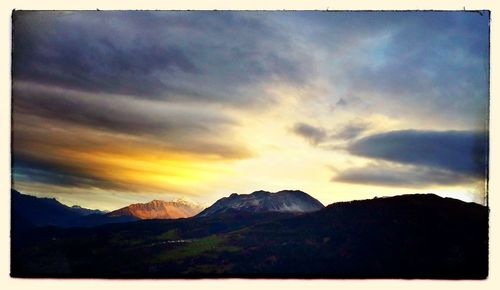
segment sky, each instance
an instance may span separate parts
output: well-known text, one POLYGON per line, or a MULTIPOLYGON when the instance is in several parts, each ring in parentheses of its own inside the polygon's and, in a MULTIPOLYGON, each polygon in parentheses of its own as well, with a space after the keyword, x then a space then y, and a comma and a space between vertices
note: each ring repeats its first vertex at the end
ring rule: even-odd
POLYGON ((287 189, 303 190, 327 205, 334 202, 413 193, 431 193, 484 204, 488 162, 489 54, 489 12, 299 12, 174 12, 168 11, 16 12, 13 17, 12 96, 12 186, 23 193, 59 199, 64 204, 111 210, 133 203, 182 198, 208 205, 232 193, 250 193, 257 190, 277 191, 287 189))

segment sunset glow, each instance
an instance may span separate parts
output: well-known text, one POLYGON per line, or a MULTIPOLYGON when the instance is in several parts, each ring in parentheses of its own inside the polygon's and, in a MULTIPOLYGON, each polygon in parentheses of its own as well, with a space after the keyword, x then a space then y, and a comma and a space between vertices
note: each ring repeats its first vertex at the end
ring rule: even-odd
POLYGON ((271 191, 294 189, 305 191, 326 205, 332 202, 420 192, 428 192, 479 203, 484 203, 488 129, 488 81, 489 77, 488 16, 475 13, 426 13, 222 12, 21 12, 14 20, 13 45, 13 187, 24 193, 56 198, 65 204, 111 210, 136 202, 145 202, 155 199, 169 200, 182 197, 208 205, 232 192, 249 193, 260 189, 271 191))

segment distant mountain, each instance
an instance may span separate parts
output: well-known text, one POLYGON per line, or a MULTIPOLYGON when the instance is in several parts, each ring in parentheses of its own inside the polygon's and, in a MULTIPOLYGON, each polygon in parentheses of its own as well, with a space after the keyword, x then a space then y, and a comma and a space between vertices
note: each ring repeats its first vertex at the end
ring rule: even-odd
POLYGON ((33 196, 22 194, 15 190, 11 190, 12 196, 11 203, 12 201, 12 210, 13 220, 20 219, 28 221, 35 226, 50 225, 58 225, 69 220, 77 218, 82 216, 81 210, 77 210, 62 204, 53 198, 40 198, 33 196))
POLYGON ((234 193, 227 197, 221 198, 211 206, 201 212, 198 216, 200 217, 223 213, 230 211, 265 212, 311 212, 319 210, 325 207, 323 204, 306 193, 298 190, 285 190, 274 193, 260 190, 249 194, 240 194, 234 193))
POLYGON ((96 209, 89 209, 76 205, 74 205, 70 208, 74 211, 84 216, 93 215, 100 215, 108 213, 108 211, 103 211, 96 209))
POLYGON ((131 221, 137 219, 129 218, 114 218, 105 216, 103 211, 87 209, 77 206, 70 207, 63 204, 53 198, 41 198, 24 194, 12 189, 11 192, 11 201, 12 223, 13 227, 18 229, 35 226, 56 226, 65 227, 92 226, 109 223, 131 221))
POLYGON ((140 219, 169 219, 186 218, 194 216, 203 210, 203 207, 195 203, 180 199, 172 201, 168 201, 154 200, 150 202, 133 204, 111 212, 106 215, 111 217, 130 216, 140 219))

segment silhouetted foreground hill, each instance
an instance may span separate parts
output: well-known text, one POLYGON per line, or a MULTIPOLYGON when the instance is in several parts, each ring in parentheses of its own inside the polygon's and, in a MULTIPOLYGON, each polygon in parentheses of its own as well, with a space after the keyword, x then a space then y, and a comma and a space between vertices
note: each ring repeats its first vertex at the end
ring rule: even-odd
POLYGON ((79 229, 39 228, 23 233, 12 246, 12 277, 91 277, 124 278, 225 277, 265 277, 272 278, 287 277, 328 278, 428 278, 451 279, 484 279, 488 272, 488 208, 479 205, 433 195, 407 195, 394 197, 332 204, 319 211, 300 214, 295 213, 231 211, 212 216, 173 220, 149 220, 79 229))

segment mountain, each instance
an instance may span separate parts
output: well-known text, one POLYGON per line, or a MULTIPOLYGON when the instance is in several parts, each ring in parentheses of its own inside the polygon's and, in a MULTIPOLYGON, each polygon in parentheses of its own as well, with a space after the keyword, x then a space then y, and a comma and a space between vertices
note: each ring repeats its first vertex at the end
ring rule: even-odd
POLYGON ((154 200, 150 202, 133 204, 111 212, 107 214, 109 217, 132 216, 141 219, 170 219, 185 218, 192 217, 204 209, 200 205, 181 199, 172 201, 168 201, 154 200))
POLYGON ((146 278, 230 277, 235 278, 400 278, 439 279, 485 279, 488 274, 488 207, 430 194, 416 194, 332 204, 320 210, 303 214, 272 212, 227 211, 216 215, 174 220, 145 220, 123 224, 111 224, 83 229, 37 228, 17 238, 18 243, 13 243, 11 272, 13 277, 146 278))
POLYGON ((79 210, 75 210, 67 206, 62 204, 53 198, 40 198, 33 196, 22 194, 15 190, 11 190, 12 220, 22 219, 28 221, 33 225, 37 226, 52 225, 58 225, 62 222, 80 217, 81 215, 79 210))
POLYGON ((323 204, 306 193, 298 190, 285 190, 274 193, 260 190, 249 194, 240 194, 234 193, 227 197, 222 198, 217 201, 211 206, 201 212, 198 216, 201 217, 237 210, 238 211, 261 212, 300 212, 300 213, 317 211, 325 207, 323 204))
POLYGON ((58 226, 62 227, 93 226, 107 223, 131 221, 136 219, 128 218, 113 218, 105 216, 103 211, 87 209, 77 206, 70 207, 63 204, 53 198, 40 198, 24 194, 12 189, 11 192, 11 201, 12 223, 13 229, 23 229, 27 227, 40 226, 58 226))
POLYGON ((93 215, 100 215, 108 213, 106 212, 108 211, 103 211, 96 209, 88 209, 77 205, 74 205, 70 208, 74 211, 84 216, 93 215))

